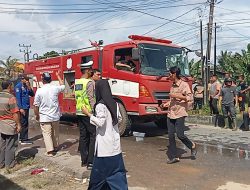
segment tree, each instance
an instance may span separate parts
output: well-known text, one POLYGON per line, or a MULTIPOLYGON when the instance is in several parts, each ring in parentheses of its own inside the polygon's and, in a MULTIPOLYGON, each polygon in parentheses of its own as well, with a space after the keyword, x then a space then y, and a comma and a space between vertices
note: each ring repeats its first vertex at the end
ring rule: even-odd
POLYGON ((48 52, 44 54, 42 55, 44 56, 39 56, 38 60, 39 59, 45 59, 51 57, 56 57, 60 55, 58 52, 54 51, 49 51, 51 52, 48 52))
POLYGON ((195 62, 193 58, 189 63, 189 67, 190 73, 191 75, 197 78, 201 78, 201 60, 195 62))
POLYGON ((228 72, 232 73, 233 77, 236 77, 242 74, 248 79, 246 80, 250 82, 250 75, 249 71, 250 65, 250 45, 249 43, 246 50, 241 50, 241 53, 237 52, 233 54, 232 52, 225 51, 221 51, 221 54, 218 59, 219 67, 219 69, 223 72, 228 72))
POLYGON ((20 70, 17 66, 16 68, 16 65, 18 61, 19 60, 15 58, 11 59, 11 56, 9 56, 6 61, 0 60, 0 66, 3 68, 2 77, 8 79, 13 79, 14 75, 14 73, 20 72, 20 70))

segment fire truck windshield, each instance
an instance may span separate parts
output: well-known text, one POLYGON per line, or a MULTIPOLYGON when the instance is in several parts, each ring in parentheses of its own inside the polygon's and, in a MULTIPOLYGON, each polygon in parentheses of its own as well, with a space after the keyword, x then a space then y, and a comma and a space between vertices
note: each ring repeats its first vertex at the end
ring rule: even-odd
POLYGON ((146 75, 162 76, 167 74, 169 72, 169 68, 173 66, 178 66, 181 70, 182 75, 189 75, 189 71, 187 55, 184 52, 182 48, 179 48, 161 45, 152 44, 148 44, 144 43, 146 44, 139 44, 140 54, 140 63, 141 61, 140 69, 140 73, 146 75))

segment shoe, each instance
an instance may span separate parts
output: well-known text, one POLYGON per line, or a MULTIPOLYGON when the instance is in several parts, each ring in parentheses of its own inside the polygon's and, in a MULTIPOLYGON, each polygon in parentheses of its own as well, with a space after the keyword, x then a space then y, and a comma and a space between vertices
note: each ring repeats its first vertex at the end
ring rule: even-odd
POLYGON ((48 151, 50 152, 46 152, 45 155, 48 157, 52 157, 56 155, 56 153, 52 151, 48 151))
POLYGON ((87 165, 87 163, 86 162, 82 162, 81 165, 81 167, 86 167, 87 165))
POLYGON ((32 141, 26 140, 24 141, 20 141, 20 144, 23 145, 32 145, 34 143, 32 141))
POLYGON ((180 162, 179 158, 174 158, 170 160, 166 163, 169 164, 173 164, 179 162, 180 162))
POLYGON ((61 150, 57 147, 55 147, 53 151, 55 153, 59 152, 61 150))
POLYGON ((195 142, 194 145, 195 143, 195 148, 191 148, 191 159, 196 159, 197 150, 197 146, 195 142))
POLYGON ((90 162, 87 166, 87 170, 92 170, 93 166, 92 162, 91 164, 90 162))
POLYGON ((5 165, 4 164, 0 164, 0 169, 6 168, 5 167, 5 165))
POLYGON ((231 130, 233 131, 237 131, 238 129, 236 127, 231 130))

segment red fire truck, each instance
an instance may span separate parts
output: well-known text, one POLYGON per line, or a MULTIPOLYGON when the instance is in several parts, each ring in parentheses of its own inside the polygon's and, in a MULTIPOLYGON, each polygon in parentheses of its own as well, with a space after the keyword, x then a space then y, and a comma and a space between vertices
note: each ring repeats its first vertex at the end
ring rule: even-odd
POLYGON ((54 72, 60 70, 66 86, 65 92, 59 96, 61 112, 75 114, 75 106, 74 91, 71 86, 75 79, 81 78, 80 64, 93 61, 93 69, 99 69, 102 73, 102 78, 108 79, 114 97, 119 104, 123 120, 119 127, 122 135, 132 122, 145 122, 154 121, 160 127, 166 127, 166 110, 162 110, 159 106, 162 102, 168 100, 171 83, 167 77, 171 66, 180 66, 182 73, 188 79, 189 72, 187 56, 183 48, 173 44, 170 40, 160 39, 145 36, 131 35, 129 41, 120 42, 102 46, 98 43, 92 43, 92 47, 82 49, 60 56, 28 62, 25 66, 25 73, 29 75, 32 79, 31 83, 35 89, 42 85, 41 74, 46 71, 52 73, 52 83, 59 84, 54 72))

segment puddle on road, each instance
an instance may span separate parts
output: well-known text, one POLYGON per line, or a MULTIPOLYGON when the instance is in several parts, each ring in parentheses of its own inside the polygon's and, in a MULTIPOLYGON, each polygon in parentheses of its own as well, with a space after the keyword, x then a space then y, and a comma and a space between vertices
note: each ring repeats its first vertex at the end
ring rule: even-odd
MULTIPOLYGON (((246 160, 250 160, 250 146, 246 145, 235 145, 235 148, 227 146, 217 143, 216 145, 214 141, 213 144, 210 142, 200 142, 196 141, 199 152, 205 154, 214 154, 214 155, 230 157, 240 159, 246 160)), ((134 143, 139 143, 151 144, 160 147, 160 148, 165 147, 163 151, 167 151, 167 147, 168 140, 167 136, 158 136, 154 137, 144 137, 143 141, 139 142, 136 142, 136 141, 135 137, 131 137, 125 138, 131 141, 134 141, 134 143)), ((183 144, 179 141, 176 139, 177 147, 183 150, 187 151, 188 148, 183 144)))
MULTIPOLYGON (((232 144, 235 148, 228 146, 226 146, 222 144, 215 141, 205 142, 200 141, 196 141, 199 150, 199 152, 203 152, 203 154, 209 154, 211 153, 216 154, 221 156, 225 156, 237 158, 239 159, 250 160, 250 145, 246 145, 232 144)), ((168 140, 167 135, 165 135, 166 131, 164 130, 155 130, 155 128, 152 128, 149 133, 146 133, 146 137, 144 137, 142 142, 136 142, 136 137, 125 137, 125 139, 129 139, 135 141, 135 143, 149 143, 154 144, 157 146, 165 146, 168 140), (152 134, 150 133, 155 132, 152 134)), ((69 123, 69 124, 64 123, 61 128, 60 130, 60 134, 69 135, 79 136, 79 130, 77 127, 76 123, 70 122, 69 123)), ((181 143, 177 141, 177 146, 180 147, 186 151, 187 147, 181 143)), ((138 131, 142 132, 146 131, 140 130, 138 131)))
POLYGON ((247 160, 250 160, 250 153, 249 149, 248 149, 241 147, 234 148, 230 147, 227 147, 221 144, 214 145, 208 144, 204 142, 205 143, 197 143, 198 147, 199 150, 203 150, 201 151, 205 154, 214 153, 221 156, 233 157, 235 158, 247 160))

